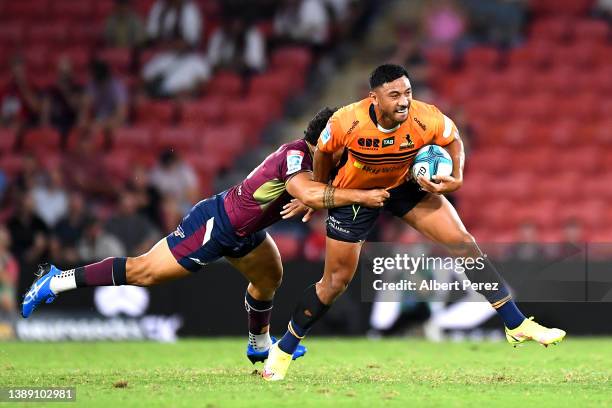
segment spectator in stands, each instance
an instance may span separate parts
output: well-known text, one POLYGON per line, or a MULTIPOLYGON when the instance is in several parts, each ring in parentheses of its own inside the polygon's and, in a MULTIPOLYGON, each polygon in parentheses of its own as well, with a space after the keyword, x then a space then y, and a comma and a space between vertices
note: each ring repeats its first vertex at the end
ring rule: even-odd
POLYGON ((68 205, 68 211, 64 217, 57 223, 52 233, 52 237, 50 245, 51 258, 57 262, 63 264, 76 264, 79 260, 77 246, 84 233, 86 222, 90 216, 86 210, 84 199, 81 193, 74 191, 70 193, 68 205))
POLYGON ((259 72, 265 69, 266 61, 265 39, 259 29, 254 25, 249 25, 244 18, 237 16, 227 16, 223 21, 221 26, 215 30, 209 42, 208 51, 208 61, 213 69, 226 69, 243 74, 247 74, 259 72))
POLYGON ((11 62, 10 79, 6 90, 0 96, 0 125, 13 128, 29 127, 38 125, 41 119, 42 107, 42 97, 34 88, 28 80, 26 73, 25 65, 21 57, 16 56, 11 62))
POLYGON ((538 260, 544 253, 544 248, 539 243, 537 226, 531 222, 525 222, 520 225, 516 242, 509 250, 511 259, 527 261, 530 260, 538 260))
POLYGON ((177 199, 184 213, 188 211, 192 205, 200 199, 198 185, 198 180, 195 172, 191 166, 185 162, 173 151, 168 150, 162 153, 159 158, 158 163, 151 173, 151 183, 164 195, 171 195, 177 199))
POLYGON ((277 36, 291 41, 320 47, 325 45, 329 38, 330 24, 328 12, 324 4, 321 0, 283 0, 274 18, 274 31, 277 36))
POLYGON ((597 0, 597 1, 594 5, 594 13, 596 16, 600 16, 607 19, 608 21, 612 21, 612 0, 597 0))
POLYGON ((143 75, 152 93, 163 96, 191 92, 201 83, 209 79, 210 75, 210 67, 205 58, 196 52, 196 48, 200 41, 203 30, 203 24, 200 12, 196 4, 191 1, 183 0, 157 0, 153 6, 148 18, 147 31, 149 38, 153 45, 162 50, 144 66, 143 75))
POLYGON ((57 80, 50 88, 46 98, 49 105, 47 122, 57 129, 66 141, 66 139, 70 131, 75 124, 78 117, 80 101, 82 89, 74 77, 71 62, 67 57, 61 57, 58 62, 57 69, 57 80))
POLYGON ((81 127, 88 127, 92 125, 96 128, 101 128, 105 130, 111 130, 124 125, 128 112, 128 96, 126 87, 121 80, 113 76, 109 67, 105 62, 97 60, 91 62, 90 69, 91 78, 85 89, 79 119, 81 127))
POLYGON ((17 175, 14 181, 14 186, 18 192, 23 192, 31 190, 37 183, 42 174, 37 158, 33 154, 24 153, 22 161, 22 167, 20 171, 17 175))
POLYGON ((62 172, 58 169, 52 169, 42 176, 32 190, 32 193, 35 205, 35 210, 38 216, 44 221, 48 228, 53 228, 57 223, 68 211, 68 194, 64 187, 62 172))
POLYGON ((156 243, 161 234, 149 220, 137 212, 138 208, 138 203, 136 194, 133 191, 125 190, 120 193, 120 203, 117 213, 110 218, 105 225, 105 230, 109 233, 117 237, 125 249, 128 256, 135 256, 144 253, 156 243))
POLYGON ((133 170, 131 177, 128 183, 128 187, 134 194, 136 198, 137 204, 136 203, 138 213, 142 215, 158 227, 163 229, 163 224, 160 219, 161 193, 152 185, 149 172, 143 166, 137 165, 133 170))
POLYGON ((459 41, 465 33, 468 22, 465 14, 455 0, 441 0, 429 4, 424 8, 424 12, 422 18, 426 43, 430 46, 444 46, 453 45, 459 41))
POLYGON ((163 197, 161 205, 160 212, 160 216, 159 220, 161 224, 161 229, 165 235, 166 235, 175 230, 177 225, 181 222, 184 212, 176 198, 172 196, 167 195, 163 197))
POLYGON ((142 44, 146 37, 143 24, 140 17, 134 9, 131 0, 114 0, 115 5, 113 11, 107 18, 105 24, 104 38, 107 45, 111 47, 134 48, 142 44))
POLYGON ((11 252, 15 255, 20 262, 25 262, 30 264, 34 264, 40 261, 46 254, 48 246, 48 230, 43 220, 35 214, 34 200, 31 192, 27 191, 18 196, 14 215, 8 219, 7 226, 12 238, 11 252))
POLYGON ((109 257, 126 256, 127 254, 124 247, 119 239, 104 230, 101 222, 99 218, 94 216, 87 219, 84 228, 84 234, 78 245, 78 253, 79 257, 82 262, 95 261, 109 257))
POLYGON ((108 177, 105 168, 100 161, 100 156, 96 149, 94 138, 90 131, 85 131, 77 141, 76 149, 68 154, 64 161, 64 175, 69 189, 80 191, 89 199, 110 199, 116 197, 116 192, 114 184, 107 181, 108 177), (98 180, 105 180, 105 182, 92 182, 98 180))
POLYGON ((520 40, 522 28, 526 19, 528 0, 499 0, 495 1, 485 0, 462 0, 462 3, 470 17, 469 35, 470 39, 479 43, 490 43, 502 46, 509 46, 514 45, 520 40))
POLYGON ((9 250, 11 244, 10 233, 4 225, 0 225, 0 312, 4 311, 5 312, 12 313, 16 312, 16 294, 19 272, 19 267, 18 263, 9 250))

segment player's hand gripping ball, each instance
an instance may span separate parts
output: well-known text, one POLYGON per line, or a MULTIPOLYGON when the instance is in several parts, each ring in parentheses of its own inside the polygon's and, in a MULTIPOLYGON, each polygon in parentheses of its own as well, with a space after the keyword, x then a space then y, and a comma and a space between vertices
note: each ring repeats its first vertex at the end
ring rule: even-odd
POLYGON ((433 176, 450 176, 453 169, 453 165, 451 157, 445 149, 436 145, 428 145, 421 148, 416 155, 411 170, 413 179, 416 180, 421 176, 430 181, 433 181, 433 176))

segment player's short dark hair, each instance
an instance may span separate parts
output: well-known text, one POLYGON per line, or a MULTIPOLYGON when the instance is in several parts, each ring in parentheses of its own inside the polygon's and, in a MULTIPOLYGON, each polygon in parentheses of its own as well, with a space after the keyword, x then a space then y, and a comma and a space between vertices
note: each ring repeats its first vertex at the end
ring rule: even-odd
POLYGON ((321 133, 324 129, 327 123, 331 117, 339 108, 333 108, 325 107, 318 112, 309 123, 306 130, 304 132, 304 140, 313 145, 316 145, 319 137, 321 133))
POLYGON ((370 75, 369 80, 369 85, 371 90, 372 90, 386 83, 391 82, 405 75, 408 79, 408 73, 406 69, 402 66, 394 64, 384 64, 375 68, 370 75))

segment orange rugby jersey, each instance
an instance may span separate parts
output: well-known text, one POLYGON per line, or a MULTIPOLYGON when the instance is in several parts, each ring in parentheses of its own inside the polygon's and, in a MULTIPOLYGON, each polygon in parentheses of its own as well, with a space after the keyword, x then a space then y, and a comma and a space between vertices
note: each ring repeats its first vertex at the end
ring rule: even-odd
POLYGON ((447 145, 457 137, 458 131, 452 120, 440 112, 435 106, 416 100, 411 101, 407 120, 396 129, 385 132, 377 126, 375 112, 369 97, 338 110, 330 119, 326 127, 320 136, 317 147, 323 152, 332 153, 346 148, 348 154, 344 156, 333 182, 334 187, 367 189, 374 188, 394 188, 403 182, 407 174, 418 149, 427 144, 447 145))

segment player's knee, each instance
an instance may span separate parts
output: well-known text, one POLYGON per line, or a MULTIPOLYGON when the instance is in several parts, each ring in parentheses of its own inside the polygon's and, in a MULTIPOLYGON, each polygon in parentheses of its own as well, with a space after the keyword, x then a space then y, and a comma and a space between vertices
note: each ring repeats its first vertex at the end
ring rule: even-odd
POLYGON ((127 259, 126 268, 126 276, 128 284, 138 286, 151 286, 156 284, 155 274, 153 272, 153 267, 152 262, 146 254, 136 257, 131 257, 127 259))
POLYGON ((470 233, 465 230, 460 230, 455 232, 446 243, 450 253, 455 256, 468 256, 472 255, 477 248, 475 239, 470 233))

